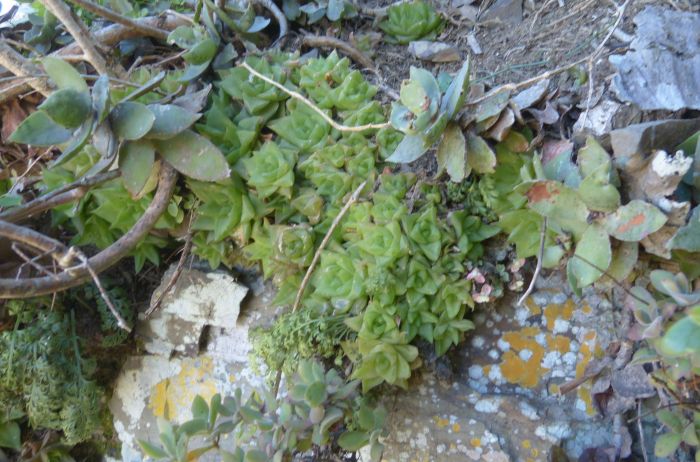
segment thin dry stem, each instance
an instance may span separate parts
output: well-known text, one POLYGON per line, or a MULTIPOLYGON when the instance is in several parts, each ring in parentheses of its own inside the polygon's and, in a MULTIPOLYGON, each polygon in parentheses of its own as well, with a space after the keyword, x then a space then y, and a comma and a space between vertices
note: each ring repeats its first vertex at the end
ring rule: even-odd
MULTIPOLYGON (((94 33, 97 42, 107 47, 112 47, 122 40, 143 36, 138 30, 119 24, 113 24, 94 33)), ((140 25, 148 25, 169 31, 181 25, 187 25, 192 23, 192 19, 179 13, 172 12, 168 12, 168 14, 160 16, 151 16, 133 20, 140 25)), ((18 96, 36 89, 27 82, 13 82, 7 85, 0 86, 0 103, 10 100, 18 96)), ((83 53, 78 43, 72 43, 51 54, 51 56, 63 57, 64 56, 75 56, 83 53)), ((46 77, 37 79, 40 85, 42 82, 47 88, 46 94, 51 93, 51 88, 46 77)), ((26 75, 31 76, 44 74, 37 68, 37 72, 31 72, 26 75)))
POLYGON ((17 77, 29 79, 21 84, 34 89, 45 96, 47 96, 53 91, 46 79, 36 78, 35 75, 43 73, 40 69, 16 51, 8 44, 6 39, 0 39, 0 65, 8 70, 17 77))
POLYGON ((328 36, 323 36, 305 35, 303 38, 303 43, 305 46, 317 48, 333 48, 338 49, 350 57, 365 68, 373 70, 375 69, 374 63, 358 49, 346 42, 337 38, 328 36))
POLYGON ((189 256, 192 245, 192 236, 191 232, 187 232, 186 239, 177 266, 165 287, 155 300, 145 312, 144 315, 147 318, 160 307, 165 297, 175 285, 183 270, 187 257, 189 256))
POLYGON ((97 41, 83 23, 74 16, 69 6, 61 0, 43 0, 44 4, 49 11, 60 20, 80 47, 90 63, 100 75, 112 75, 105 59, 96 47, 97 41))
POLYGON ((152 37, 159 40, 164 41, 168 38, 168 32, 150 25, 141 23, 121 15, 107 8, 103 7, 88 0, 69 0, 70 2, 80 6, 85 9, 102 17, 131 29, 138 31, 141 35, 152 37))
POLYGON ((279 48, 283 45, 288 35, 289 29, 288 23, 285 15, 279 8, 272 0, 254 0, 254 4, 255 3, 269 10, 271 14, 275 17, 275 19, 278 23, 279 29, 279 33, 278 38, 275 42, 274 46, 279 48))
POLYGON ((308 99, 299 93, 288 89, 277 82, 260 73, 244 62, 240 65, 254 76, 279 89, 287 94, 291 97, 296 99, 304 103, 317 113, 328 123, 334 128, 342 132, 361 132, 373 129, 380 129, 389 127, 391 123, 369 124, 358 126, 346 126, 338 123, 331 118, 321 109, 308 99))
POLYGON ((14 223, 59 205, 76 200, 83 196, 89 188, 119 177, 120 172, 116 170, 84 178, 58 188, 23 205, 0 212, 0 219, 14 223), (68 194, 74 190, 81 190, 82 193, 68 194))
MULTIPOLYGON (((160 173, 158 188, 152 201, 142 216, 131 229, 114 243, 89 259, 88 263, 90 267, 96 274, 107 269, 124 257, 147 235, 167 208, 177 180, 177 174, 169 164, 164 163, 160 173)), ((25 298, 52 293, 63 290, 79 285, 92 277, 88 268, 81 264, 77 269, 58 273, 55 278, 49 277, 28 278, 19 280, 11 279, 0 279, 0 298, 25 298)), ((0 233, 13 227, 25 230, 20 237, 20 242, 24 242, 46 252, 52 252, 52 256, 60 262, 65 260, 65 247, 62 243, 31 230, 0 221, 0 233)))
POLYGON ((542 269, 543 261, 543 257, 545 245, 547 225, 547 217, 544 217, 541 229, 540 236, 540 240, 539 247, 537 255, 537 264, 530 283, 526 291, 517 302, 517 306, 521 306, 534 289, 536 281, 542 269))
POLYGON ((346 203, 335 218, 316 251, 303 279, 298 291, 292 309, 292 313, 298 310, 304 291, 310 280, 312 274, 320 258, 321 253, 326 246, 332 235, 342 219, 348 211, 351 206, 358 200, 360 193, 367 183, 367 181, 363 181, 352 194, 346 203))
POLYGON ((618 14, 616 20, 604 38, 587 61, 587 65, 589 74, 588 79, 588 89, 586 105, 582 117, 581 128, 585 127, 592 99, 594 86, 594 74, 595 62, 603 51, 604 47, 613 35, 620 23, 624 15, 626 9, 633 0, 626 0, 618 9, 618 14))

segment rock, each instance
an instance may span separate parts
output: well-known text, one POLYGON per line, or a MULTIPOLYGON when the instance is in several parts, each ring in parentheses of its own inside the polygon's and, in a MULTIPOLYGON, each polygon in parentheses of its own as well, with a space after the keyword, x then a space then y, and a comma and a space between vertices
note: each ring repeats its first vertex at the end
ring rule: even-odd
POLYGON ((507 24, 513 25, 521 23, 523 19, 523 0, 496 0, 487 10, 484 14, 482 20, 499 20, 507 24))
MULTIPOLYGON (((176 352, 195 357, 199 352, 200 341, 205 325, 223 328, 234 328, 239 314, 240 304, 249 289, 236 283, 231 277, 222 273, 204 273, 197 271, 183 271, 175 285, 165 297, 160 308, 147 319, 140 319, 136 327, 136 335, 144 339, 144 348, 150 353, 167 357, 176 352)), ((157 288, 152 297, 153 301, 158 298, 170 279, 175 268, 171 268, 164 276, 162 285, 157 288)))
POLYGON ((481 55, 483 52, 474 32, 472 31, 467 34, 467 42, 470 48, 475 55, 481 55))
POLYGON ((460 61, 461 59, 459 52, 456 48, 444 42, 422 41, 411 41, 408 47, 409 52, 421 60, 436 62, 445 62, 460 61))
POLYGON ((544 79, 520 92, 511 99, 511 102, 520 110, 526 109, 538 103, 543 98, 547 91, 550 81, 549 79, 544 79))
POLYGON ((424 374, 413 382, 408 391, 386 398, 390 435, 386 442, 385 460, 400 461, 542 461, 560 444, 574 461, 589 447, 613 447, 612 421, 599 419, 592 398, 592 383, 586 381, 569 394, 560 396, 558 385, 583 376, 587 365, 604 352, 610 342, 616 339, 617 322, 612 303, 588 288, 581 299, 571 294, 564 279, 555 273, 541 277, 537 289, 522 307, 515 306, 515 298, 502 299, 494 308, 475 314, 473 334, 454 352, 455 382, 445 386, 431 374, 424 374))
POLYGON ((613 130, 610 135, 614 156, 614 161, 621 169, 636 169, 645 160, 645 156, 653 150, 662 149, 670 152, 677 146, 700 129, 700 118, 680 120, 676 119, 655 121, 632 125, 624 128, 613 130))
MULTIPOLYGON (((273 295, 271 287, 260 285, 252 296, 243 301, 249 289, 239 284, 227 274, 184 269, 174 288, 164 299, 161 308, 149 319, 140 319, 136 326, 137 338, 142 339, 147 354, 129 357, 116 382, 109 406, 114 418, 114 426, 122 445, 122 462, 141 462, 142 456, 137 447, 137 439, 157 441, 158 435, 156 423, 157 417, 164 417, 179 424, 191 418, 190 407, 195 396, 199 394, 208 401, 214 394, 231 395, 239 387, 246 395, 254 387, 261 387, 263 378, 253 370, 248 357, 251 347, 248 335, 250 328, 269 324, 276 315, 271 303, 273 295)), ((168 282, 172 268, 162 279, 168 282)))
POLYGON ((635 37, 630 46, 631 50, 624 55, 613 55, 608 59, 619 70, 613 80, 614 89, 621 100, 636 103, 642 110, 653 110, 662 109, 674 111, 685 108, 700 109, 700 17, 697 13, 677 11, 656 6, 648 6, 634 17, 634 22, 637 27, 635 37))

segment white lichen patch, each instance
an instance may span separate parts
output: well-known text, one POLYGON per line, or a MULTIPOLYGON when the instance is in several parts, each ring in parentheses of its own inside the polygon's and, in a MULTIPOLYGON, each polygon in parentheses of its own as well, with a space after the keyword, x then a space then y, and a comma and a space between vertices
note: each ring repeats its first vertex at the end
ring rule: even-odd
POLYGON ((474 407, 476 411, 483 413, 494 413, 498 412, 501 402, 501 398, 481 398, 475 403, 474 407))

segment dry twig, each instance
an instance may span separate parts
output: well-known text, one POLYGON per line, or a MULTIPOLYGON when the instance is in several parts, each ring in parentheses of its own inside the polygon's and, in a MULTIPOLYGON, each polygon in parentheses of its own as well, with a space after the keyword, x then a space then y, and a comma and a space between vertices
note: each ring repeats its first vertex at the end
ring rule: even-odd
MULTIPOLYGON (((165 162, 160 173, 158 188, 151 203, 142 216, 130 230, 114 243, 89 259, 87 265, 83 265, 71 271, 66 270, 53 277, 41 277, 16 280, 12 279, 0 279, 0 299, 15 298, 24 298, 52 293, 70 288, 80 284, 91 278, 90 269, 97 274, 105 270, 127 255, 150 231, 167 208, 177 180, 177 172, 165 162)), ((20 242, 24 242, 46 252, 56 253, 55 257, 59 262, 66 253, 64 245, 60 242, 29 229, 16 226, 6 222, 0 221, 0 235, 20 242)))
MULTIPOLYGON (((111 47, 123 40, 142 36, 141 32, 136 29, 127 27, 120 24, 113 24, 99 31, 94 34, 96 40, 104 46, 111 47)), ((181 14, 170 13, 163 16, 153 16, 136 19, 133 21, 141 25, 148 25, 165 30, 172 30, 181 25, 191 24, 191 18, 181 14)), ((24 80, 23 82, 9 84, 0 87, 0 103, 10 100, 24 93, 31 91, 34 87, 24 80)), ((58 57, 79 55, 83 52, 78 43, 72 43, 51 54, 58 57)), ((35 86, 43 83, 47 89, 46 95, 51 92, 51 88, 46 77, 40 77, 34 82, 35 86)), ((43 74, 41 71, 17 74, 12 69, 8 68, 13 74, 29 76, 39 75, 43 74)), ((2 53, 0 50, 0 59, 2 59, 2 53)), ((0 65, 5 65, 0 61, 0 65)))
POLYGON ((323 36, 305 35, 303 38, 303 44, 308 47, 325 48, 334 48, 340 50, 365 68, 370 69, 375 69, 374 63, 358 49, 346 42, 337 38, 328 36, 323 36))
POLYGON ((36 78, 37 74, 41 74, 42 70, 25 58, 7 43, 5 38, 0 41, 0 65, 4 67, 18 77, 29 79, 21 84, 34 89, 46 97, 53 91, 46 79, 36 78))
POLYGON ((648 458, 646 448, 645 439, 641 416, 641 411, 642 401, 640 398, 637 403, 637 425, 639 434, 639 438, 642 455, 644 462, 648 462, 648 458))
POLYGON ((69 0, 70 2, 80 6, 89 11, 116 23, 135 30, 144 36, 152 37, 162 41, 167 40, 168 32, 153 26, 139 22, 127 17, 121 15, 111 10, 88 0, 69 0))
MULTIPOLYGON (((74 16, 69 6, 61 0, 43 0, 44 4, 49 11, 60 20, 80 47, 90 63, 100 75, 112 75, 105 59, 96 47, 97 41, 83 23, 74 16)), ((122 75, 117 76, 122 77, 122 75)))
POLYGON ((358 126, 347 126, 337 123, 322 110, 311 101, 299 93, 288 89, 281 84, 260 73, 244 62, 240 65, 256 77, 279 89, 287 94, 291 97, 296 99, 304 103, 317 113, 328 123, 334 128, 342 132, 361 132, 372 129, 382 129, 390 126, 390 123, 373 124, 369 124, 358 126))
POLYGON ((292 308, 292 312, 297 311, 301 301, 305 289, 317 264, 321 254, 330 239, 336 228, 351 206, 358 200, 360 193, 367 183, 367 181, 363 181, 355 190, 333 221, 316 251, 299 288, 292 308))
POLYGON ((13 223, 62 204, 67 203, 80 198, 86 193, 88 189, 95 186, 116 178, 120 175, 119 171, 115 170, 89 177, 85 177, 71 183, 58 188, 23 205, 1 212, 0 213, 0 219, 13 223), (67 194, 74 190, 81 190, 83 193, 71 194, 67 194))
POLYGON ((268 9, 278 23, 279 29, 279 33, 278 38, 275 42, 275 47, 281 47, 284 43, 288 34, 289 30, 288 23, 285 15, 279 8, 272 0, 254 0, 254 2, 263 7, 268 9))
POLYGON ((190 253, 190 250, 192 246, 192 236, 191 232, 187 232, 186 238, 177 266, 162 292, 158 296, 157 298, 143 314, 147 318, 160 307, 165 297, 175 285, 184 268, 185 262, 190 253))
POLYGON ((543 221, 540 236, 540 240, 538 252, 537 257, 537 264, 530 283, 526 291, 517 302, 517 306, 521 306, 534 289, 536 281, 541 271, 543 263, 546 233, 547 227, 547 217, 543 217, 543 221))
POLYGON ((626 0, 622 5, 618 7, 618 14, 616 20, 605 37, 587 60, 587 65, 589 74, 588 77, 588 90, 586 106, 582 118, 581 127, 585 127, 593 94, 594 80, 594 72, 595 62, 602 52, 605 45, 613 35, 620 23, 627 7, 633 0, 626 0))

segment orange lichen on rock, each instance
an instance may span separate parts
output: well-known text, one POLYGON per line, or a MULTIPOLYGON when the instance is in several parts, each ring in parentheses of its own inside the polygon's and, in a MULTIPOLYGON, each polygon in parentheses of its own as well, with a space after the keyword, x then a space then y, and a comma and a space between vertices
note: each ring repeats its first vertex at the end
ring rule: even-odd
POLYGON ((569 298, 564 304, 550 304, 545 307, 544 312, 544 316, 546 320, 547 328, 550 332, 554 330, 556 320, 561 319, 567 321, 571 319, 575 308, 575 303, 569 298))
POLYGON ((500 366, 501 373, 504 379, 510 383, 517 384, 527 388, 535 388, 539 383, 540 377, 548 370, 541 367, 541 361, 545 354, 545 350, 543 346, 538 343, 534 338, 541 332, 535 327, 527 327, 517 331, 505 332, 502 337, 510 346, 511 350, 507 351, 503 354, 500 366), (530 352, 523 358, 519 353, 526 350, 530 352))

